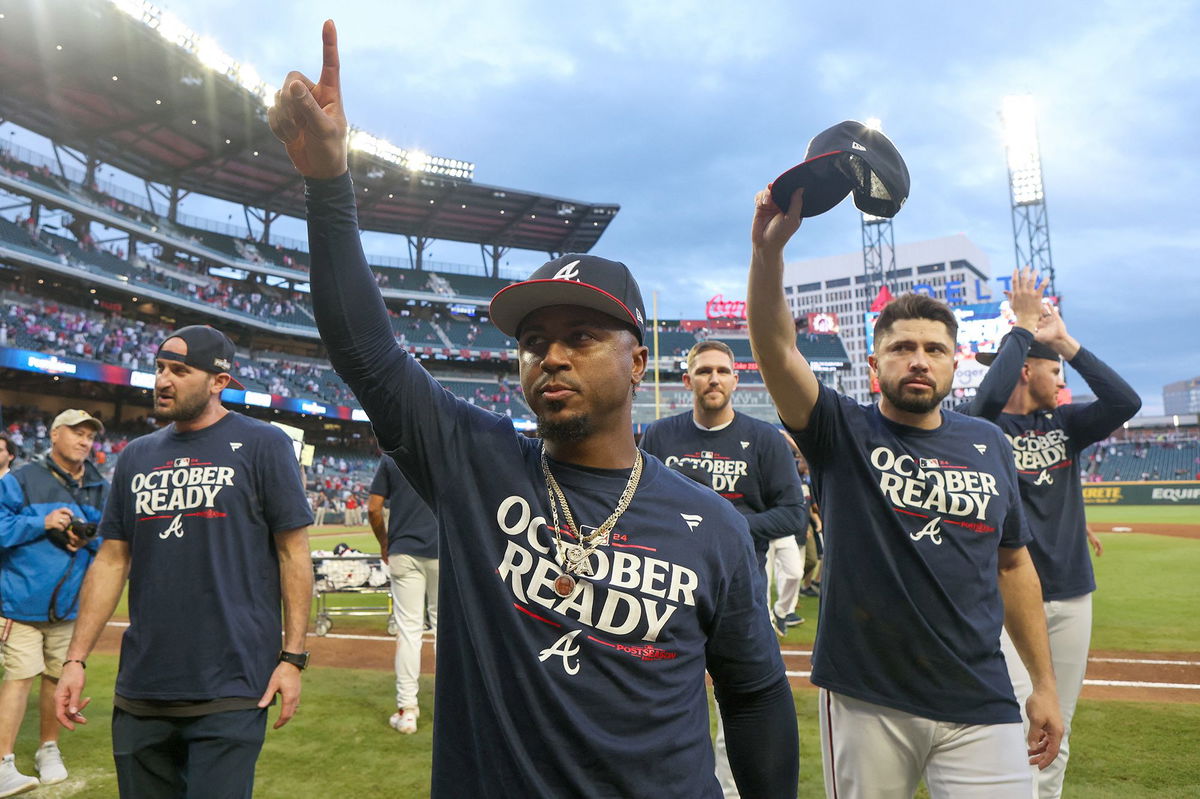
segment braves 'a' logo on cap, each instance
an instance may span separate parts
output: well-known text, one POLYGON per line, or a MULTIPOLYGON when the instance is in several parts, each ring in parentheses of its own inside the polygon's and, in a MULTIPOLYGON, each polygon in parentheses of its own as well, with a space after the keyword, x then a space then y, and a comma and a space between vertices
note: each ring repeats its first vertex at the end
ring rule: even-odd
POLYGON ((557 280, 575 281, 579 279, 579 271, 577 267, 580 262, 578 259, 565 265, 556 272, 552 279, 557 280))

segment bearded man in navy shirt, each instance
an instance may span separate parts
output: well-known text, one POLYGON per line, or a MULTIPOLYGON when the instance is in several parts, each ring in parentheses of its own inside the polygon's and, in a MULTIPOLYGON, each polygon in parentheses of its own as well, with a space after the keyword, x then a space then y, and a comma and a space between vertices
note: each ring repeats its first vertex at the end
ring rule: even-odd
POLYGON ((314 313, 333 366, 359 398, 380 443, 439 520, 439 629, 431 796, 436 797, 592 797, 716 799, 704 672, 711 673, 739 786, 747 796, 794 799, 797 787, 798 741, 790 690, 760 591, 746 522, 728 503, 637 450, 632 431, 632 396, 646 371, 645 314, 638 285, 624 264, 576 253, 555 259, 495 296, 489 314, 499 329, 517 340, 524 397, 538 418, 539 441, 516 432, 510 418, 481 409, 447 392, 398 344, 361 246, 340 91, 336 32, 330 20, 323 30, 323 67, 318 83, 290 72, 270 114, 271 124, 306 183, 314 313))
POLYGON ((782 290, 783 247, 800 226, 804 189, 797 189, 785 214, 764 189, 755 199, 747 316, 758 365, 780 414, 810 464, 828 535, 812 679, 819 687, 826 794, 838 797, 911 797, 923 775, 933 798, 1028 799, 1033 786, 1026 759, 1043 768, 1056 758, 1062 728, 1037 575, 1025 545, 1030 541, 1008 442, 994 425, 939 407, 952 386, 957 320, 945 303, 910 293, 890 303, 877 320, 870 364, 883 392, 879 404, 861 405, 821 384, 795 344, 794 323, 782 290), (1026 707, 1032 729, 1023 736, 1019 709, 1000 648, 1001 625, 1006 626, 1034 682, 1026 707))

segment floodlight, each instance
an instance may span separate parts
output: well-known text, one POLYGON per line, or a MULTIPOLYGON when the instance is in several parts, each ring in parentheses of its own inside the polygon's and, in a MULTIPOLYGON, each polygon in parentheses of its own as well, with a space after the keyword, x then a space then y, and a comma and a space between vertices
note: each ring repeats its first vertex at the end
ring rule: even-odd
POLYGON ((1004 97, 1002 109, 1005 142, 1013 204, 1023 205, 1041 202, 1045 198, 1037 137, 1035 104, 1031 94, 1004 97))
POLYGON ((430 157, 425 153, 418 150, 407 151, 405 162, 408 169, 412 171, 426 171, 430 165, 430 157))

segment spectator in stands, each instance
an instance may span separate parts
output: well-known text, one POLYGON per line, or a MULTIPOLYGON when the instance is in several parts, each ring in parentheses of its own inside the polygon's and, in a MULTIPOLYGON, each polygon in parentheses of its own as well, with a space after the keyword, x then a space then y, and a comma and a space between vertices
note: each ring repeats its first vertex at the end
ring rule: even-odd
POLYGON ((0 795, 7 796, 37 787, 40 779, 20 773, 15 763, 14 748, 34 679, 40 675, 40 746, 33 757, 42 785, 66 781, 68 774, 58 747, 59 731, 53 721, 53 694, 67 660, 67 648, 75 625, 80 587, 100 545, 95 533, 108 492, 108 485, 88 458, 96 435, 104 431, 101 422, 83 410, 65 410, 56 417, 50 431, 51 453, 0 478, 0 615, 10 621, 3 642, 5 670, 0 691, 0 795))
POLYGON ((407 481, 393 460, 386 456, 381 459, 371 486, 368 501, 368 519, 380 546, 382 560, 389 568, 393 606, 393 617, 397 630, 395 661, 396 689, 396 711, 389 719, 390 726, 402 734, 415 734, 419 715, 418 684, 424 618, 427 610, 431 628, 436 636, 439 575, 437 519, 407 481), (389 517, 384 525, 384 502, 388 503, 389 517))

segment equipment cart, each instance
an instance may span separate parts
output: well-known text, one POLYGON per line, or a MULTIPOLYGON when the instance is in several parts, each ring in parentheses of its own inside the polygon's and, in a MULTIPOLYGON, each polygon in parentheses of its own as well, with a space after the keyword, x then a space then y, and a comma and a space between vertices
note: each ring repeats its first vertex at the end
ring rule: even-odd
POLYGON ((313 552, 314 594, 316 601, 315 634, 324 637, 333 626, 332 616, 386 616, 388 635, 395 635, 397 630, 393 616, 389 575, 380 557, 361 553, 335 554, 331 552, 313 552), (336 603, 336 596, 377 595, 383 598, 383 604, 363 604, 359 602, 336 603))

